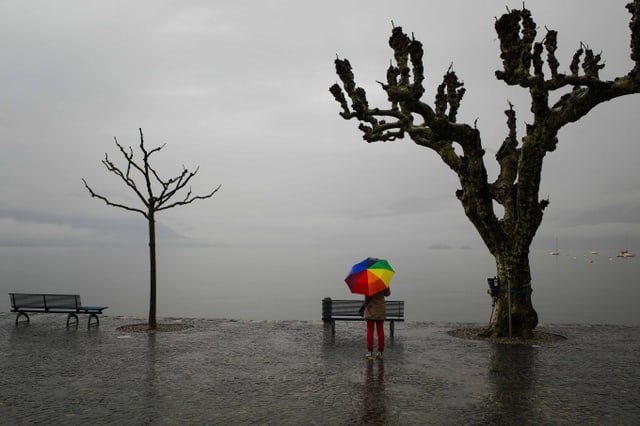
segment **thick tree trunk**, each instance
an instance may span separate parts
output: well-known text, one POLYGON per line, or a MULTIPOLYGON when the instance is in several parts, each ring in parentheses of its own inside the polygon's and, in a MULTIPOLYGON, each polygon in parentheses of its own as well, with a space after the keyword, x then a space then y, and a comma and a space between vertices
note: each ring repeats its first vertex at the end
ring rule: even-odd
POLYGON ((531 296, 532 292, 530 267, 528 253, 521 254, 506 253, 495 255, 500 292, 496 305, 496 311, 492 322, 483 332, 484 336, 499 337, 513 337, 528 338, 532 337, 533 331, 538 323, 538 316, 532 305, 531 296))
POLYGON ((148 326, 149 330, 155 330, 157 326, 156 321, 156 302, 157 304, 156 295, 157 274, 156 259, 156 245, 155 222, 154 211, 150 210, 148 215, 149 237, 149 247, 150 269, 150 298, 149 309, 148 326))

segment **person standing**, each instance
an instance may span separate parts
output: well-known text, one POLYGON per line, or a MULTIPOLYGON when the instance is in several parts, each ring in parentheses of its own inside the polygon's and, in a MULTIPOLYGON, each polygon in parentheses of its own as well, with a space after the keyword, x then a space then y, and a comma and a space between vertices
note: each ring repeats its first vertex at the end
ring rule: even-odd
POLYGON ((386 318, 386 308, 385 297, 390 296, 390 290, 387 286, 387 288, 370 296, 365 296, 365 307, 363 316, 366 321, 367 328, 366 337, 367 350, 366 357, 369 360, 373 360, 374 334, 374 328, 377 333, 378 351, 376 357, 379 360, 383 360, 384 344, 384 322, 386 318))

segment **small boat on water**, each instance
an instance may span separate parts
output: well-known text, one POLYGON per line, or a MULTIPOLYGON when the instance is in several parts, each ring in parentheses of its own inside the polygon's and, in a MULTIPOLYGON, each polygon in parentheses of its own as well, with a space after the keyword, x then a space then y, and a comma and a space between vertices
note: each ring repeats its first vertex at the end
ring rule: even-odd
POLYGON ((631 258, 636 256, 636 254, 628 251, 629 250, 621 250, 616 256, 616 257, 627 258, 631 258))

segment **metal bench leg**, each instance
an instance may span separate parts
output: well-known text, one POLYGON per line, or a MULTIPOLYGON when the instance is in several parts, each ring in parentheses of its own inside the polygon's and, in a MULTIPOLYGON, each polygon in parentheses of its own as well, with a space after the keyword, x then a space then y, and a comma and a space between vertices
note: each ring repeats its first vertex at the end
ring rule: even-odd
POLYGON ((392 338, 394 335, 394 325, 395 321, 390 321, 390 334, 392 338))
POLYGON ((332 334, 333 335, 335 335, 335 320, 331 320, 332 334))
POLYGON ((22 312, 18 312, 17 316, 16 317, 16 322, 15 320, 16 326, 19 322, 19 320, 20 316, 24 316, 26 319, 26 323, 28 323, 30 322, 30 318, 29 317, 26 313, 22 312))
POLYGON ((99 325, 99 320, 98 316, 94 313, 93 313, 89 315, 88 323, 88 327, 90 330, 91 326, 92 322, 91 323, 92 318, 95 318, 95 327, 97 328, 99 325))
POLYGON ((67 328, 69 328, 71 318, 74 318, 75 320, 75 325, 77 328, 78 324, 78 318, 76 314, 74 313, 69 313, 68 317, 67 318, 67 328))

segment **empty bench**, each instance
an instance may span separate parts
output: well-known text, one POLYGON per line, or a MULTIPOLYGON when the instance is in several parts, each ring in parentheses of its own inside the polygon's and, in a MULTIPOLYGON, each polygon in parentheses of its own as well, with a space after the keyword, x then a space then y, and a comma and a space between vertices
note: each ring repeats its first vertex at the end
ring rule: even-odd
POLYGON ((67 313, 67 327, 69 327, 70 320, 74 317, 76 326, 78 325, 78 319, 77 314, 89 314, 88 325, 89 329, 92 324, 92 319, 95 319, 95 326, 99 326, 99 321, 98 314, 102 314, 103 310, 109 308, 105 306, 83 306, 79 295, 55 294, 9 293, 11 301, 11 312, 17 312, 16 321, 17 325, 21 316, 25 316, 27 324, 30 320, 27 313, 67 313))
MULTIPOLYGON (((334 300, 330 298, 324 298, 322 301, 322 321, 331 323, 332 333, 335 334, 335 322, 339 320, 342 321, 362 321, 364 320, 359 311, 363 304, 363 300, 334 300)), ((390 335, 394 336, 394 326, 395 322, 404 322, 404 301, 386 300, 386 319, 390 324, 390 335)))

